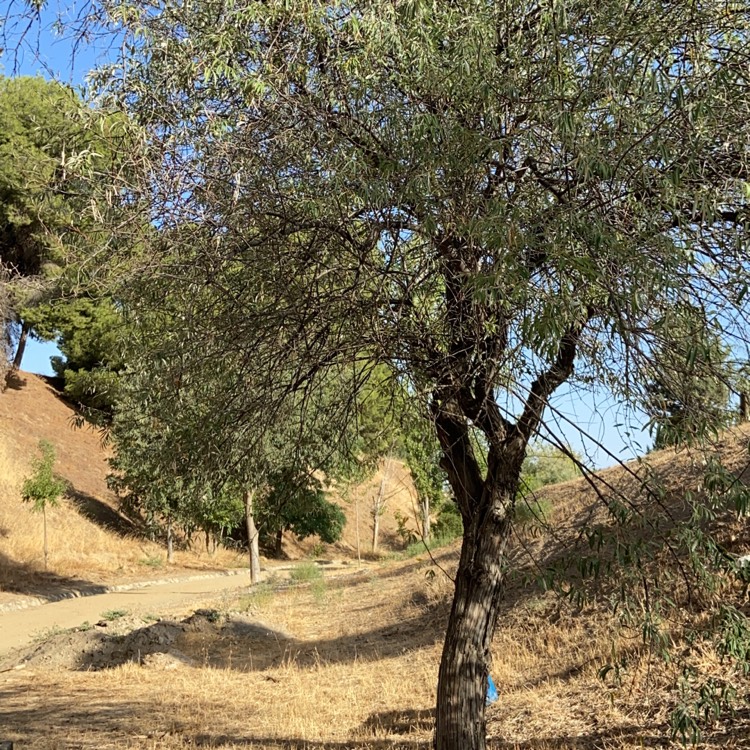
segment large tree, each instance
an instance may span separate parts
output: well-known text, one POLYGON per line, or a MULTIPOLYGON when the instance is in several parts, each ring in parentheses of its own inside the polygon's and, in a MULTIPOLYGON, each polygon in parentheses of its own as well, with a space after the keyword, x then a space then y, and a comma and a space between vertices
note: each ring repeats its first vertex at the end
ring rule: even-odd
POLYGON ((671 331, 653 324, 687 301, 706 330, 743 338, 748 275, 745 251, 750 105, 747 67, 750 8, 717 0, 601 0, 466 0, 462 3, 404 0, 225 1, 125 0, 109 5, 112 20, 123 25, 127 59, 100 77, 150 135, 152 161, 130 199, 148 201, 156 224, 183 228, 184 258, 155 251, 145 269, 155 289, 191 279, 196 288, 217 291, 210 306, 197 294, 179 323, 191 347, 201 340, 207 357, 234 356, 260 396, 231 412, 234 421, 274 419, 289 393, 314 393, 316 380, 363 360, 390 367, 395 380, 430 409, 445 469, 463 519, 463 541, 439 676, 436 725, 437 750, 478 750, 485 747, 485 700, 492 638, 505 584, 506 552, 527 444, 540 431, 550 398, 565 381, 609 386, 616 395, 637 400, 653 380, 654 350, 671 331), (476 457, 471 432, 479 429, 487 446, 486 471, 476 457))
POLYGON ((28 335, 44 338, 63 336, 70 371, 68 381, 71 396, 79 397, 99 386, 96 397, 89 406, 100 407, 102 386, 109 387, 98 360, 100 371, 83 383, 80 345, 84 319, 94 323, 99 342, 89 348, 85 363, 90 366, 105 337, 102 322, 112 323, 116 316, 108 301, 98 304, 88 299, 69 306, 60 301, 83 292, 82 277, 71 265, 75 259, 95 257, 100 264, 113 234, 101 230, 104 219, 110 226, 124 220, 124 204, 114 198, 122 186, 118 171, 136 152, 136 141, 130 136, 125 140, 126 121, 99 107, 87 106, 78 94, 68 86, 38 77, 0 78, 0 286, 0 322, 7 345, 14 344, 13 367, 20 368, 28 335), (110 196, 96 205, 94 194, 110 196))

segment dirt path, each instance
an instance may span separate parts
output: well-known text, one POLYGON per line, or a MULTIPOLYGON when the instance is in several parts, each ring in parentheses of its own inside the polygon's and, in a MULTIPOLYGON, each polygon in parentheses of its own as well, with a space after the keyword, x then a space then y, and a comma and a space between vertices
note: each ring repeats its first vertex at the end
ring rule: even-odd
POLYGON ((249 574, 243 573, 238 575, 207 577, 186 580, 84 597, 67 599, 26 609, 7 612, 0 615, 0 655, 10 650, 26 645, 42 635, 57 629, 66 629, 80 626, 85 622, 94 623, 101 620, 104 612, 123 611, 136 615, 163 615, 190 605, 200 606, 202 600, 214 599, 223 592, 249 587, 249 574))
MULTIPOLYGON (((151 615, 160 617, 212 604, 226 592, 237 592, 250 587, 249 574, 246 570, 227 574, 207 575, 161 583, 130 584, 128 590, 116 591, 80 597, 69 598, 23 609, 0 612, 0 657, 10 651, 28 644, 52 632, 78 627, 87 622, 93 624, 103 619, 105 613, 124 612, 136 616, 151 615)), ((330 561, 319 565, 327 576, 350 575, 362 569, 346 563, 330 561)), ((270 567, 262 573, 264 579, 271 575, 273 579, 288 578, 295 564, 283 564, 270 567)))

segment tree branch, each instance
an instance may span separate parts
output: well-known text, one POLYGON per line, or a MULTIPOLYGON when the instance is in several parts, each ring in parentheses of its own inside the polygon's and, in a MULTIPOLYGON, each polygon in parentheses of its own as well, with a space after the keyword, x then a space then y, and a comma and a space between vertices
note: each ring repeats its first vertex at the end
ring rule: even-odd
POLYGON ((539 426, 547 400, 554 391, 571 376, 574 370, 574 363, 580 338, 586 326, 595 314, 594 309, 590 307, 584 322, 571 326, 561 338, 557 356, 553 364, 533 382, 523 412, 516 425, 515 434, 527 442, 539 426))

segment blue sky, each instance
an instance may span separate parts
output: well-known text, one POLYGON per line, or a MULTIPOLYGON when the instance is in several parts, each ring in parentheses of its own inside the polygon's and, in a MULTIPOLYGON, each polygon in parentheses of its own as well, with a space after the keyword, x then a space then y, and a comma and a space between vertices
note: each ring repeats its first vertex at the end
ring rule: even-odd
MULTIPOLYGON (((570 447, 583 456, 592 467, 599 468, 614 464, 618 460, 628 460, 644 453, 652 441, 641 428, 646 416, 617 403, 606 391, 585 395, 564 386, 555 396, 553 403, 554 410, 546 415, 549 426, 563 435, 570 447), (577 425, 591 437, 585 437, 573 425, 577 425)), ((53 25, 58 15, 67 19, 75 19, 77 7, 81 7, 81 0, 51 0, 43 14, 40 28, 29 35, 15 50, 9 49, 0 54, 0 71, 6 75, 40 75, 46 78, 56 78, 77 87, 85 84, 86 75, 91 68, 108 60, 109 45, 103 41, 90 47, 74 50, 72 38, 62 37, 55 32, 53 25)), ((54 344, 29 341, 23 364, 24 370, 41 374, 52 374, 49 358, 60 353, 54 344)), ((12 28, 6 28, 6 34, 12 34, 12 28)))

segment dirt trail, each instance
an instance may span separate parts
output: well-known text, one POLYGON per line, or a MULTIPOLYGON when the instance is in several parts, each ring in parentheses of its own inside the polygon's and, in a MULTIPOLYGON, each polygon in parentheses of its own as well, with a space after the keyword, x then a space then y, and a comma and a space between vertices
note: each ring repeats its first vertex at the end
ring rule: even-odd
MULTIPOLYGON (((200 607, 213 602, 225 592, 249 589, 250 583, 247 570, 231 574, 219 574, 212 576, 202 576, 156 584, 141 586, 134 584, 127 590, 66 599, 19 610, 0 612, 0 657, 10 651, 28 644, 48 633, 78 627, 87 622, 92 623, 102 620, 104 612, 123 611, 135 616, 151 615, 162 616, 200 607)), ((327 577, 353 574, 362 568, 339 561, 318 562, 327 577)), ((295 566, 291 564, 281 564, 264 570, 263 578, 286 579, 295 566)))
POLYGON ((191 605, 200 606, 201 601, 215 598, 223 592, 249 586, 249 574, 184 580, 124 591, 120 591, 78 598, 72 598, 27 609, 13 611, 0 614, 0 655, 8 651, 28 644, 46 632, 77 627, 86 622, 94 623, 102 619, 103 613, 124 610, 135 615, 155 614, 160 615, 191 605))

